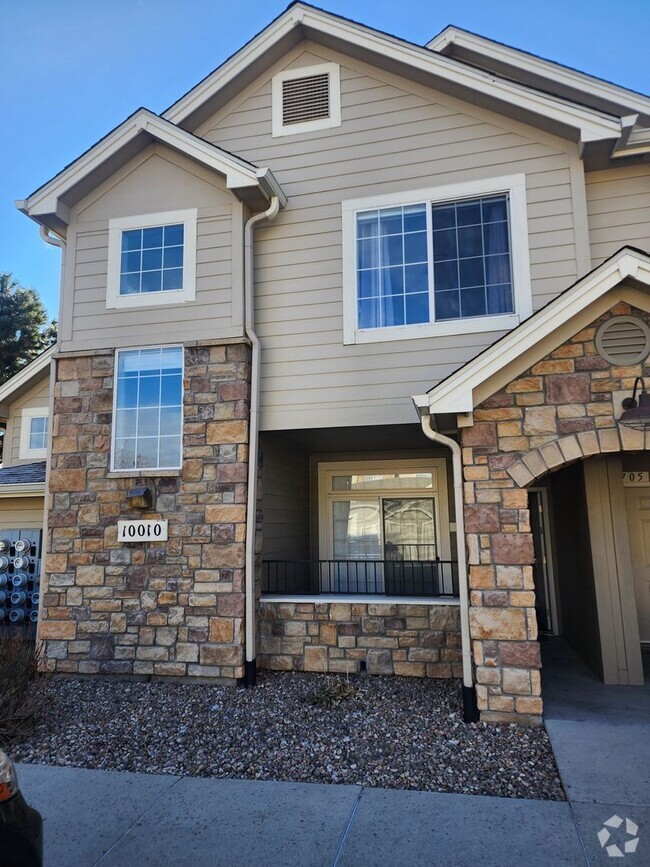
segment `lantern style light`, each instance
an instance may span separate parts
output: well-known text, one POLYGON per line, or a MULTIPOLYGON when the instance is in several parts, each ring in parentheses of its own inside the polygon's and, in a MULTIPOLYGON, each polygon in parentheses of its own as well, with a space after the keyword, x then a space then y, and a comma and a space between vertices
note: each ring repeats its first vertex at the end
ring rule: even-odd
POLYGON ((650 427, 650 397, 646 390, 645 383, 642 377, 637 377, 634 384, 632 397, 626 398, 621 402, 624 410, 619 419, 619 423, 636 430, 644 431, 650 427), (637 390, 640 383, 641 391, 637 398, 637 390))

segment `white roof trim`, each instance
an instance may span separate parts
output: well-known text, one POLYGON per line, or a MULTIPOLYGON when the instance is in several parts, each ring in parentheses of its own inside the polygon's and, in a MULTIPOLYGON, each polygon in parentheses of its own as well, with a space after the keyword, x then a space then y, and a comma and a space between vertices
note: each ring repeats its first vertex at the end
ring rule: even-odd
POLYGON ((632 278, 650 287, 650 257, 628 248, 624 248, 536 313, 505 337, 495 343, 442 382, 425 395, 417 395, 412 398, 420 413, 427 412, 433 415, 440 413, 471 413, 474 408, 474 390, 480 385, 556 330, 560 326, 625 279, 632 278))
POLYGON ((0 405, 5 403, 15 392, 29 383, 31 379, 35 378, 45 369, 49 366, 51 359, 57 345, 53 345, 43 352, 3 384, 0 388, 0 405))
POLYGON ((225 177, 228 189, 259 186, 266 194, 271 187, 280 191, 281 205, 286 204, 286 199, 269 168, 261 169, 199 138, 145 109, 139 110, 49 182, 32 194, 27 200, 18 202, 17 207, 32 217, 52 213, 61 213, 59 199, 64 193, 142 132, 146 132, 159 141, 198 160, 225 177))
POLYGON ((619 137, 621 124, 609 115, 571 103, 565 100, 547 95, 476 69, 421 47, 301 4, 295 4, 243 48, 167 110, 162 116, 176 124, 180 124, 209 98, 220 90, 294 28, 300 25, 320 32, 325 36, 343 41, 444 78, 451 82, 579 130, 581 143, 619 137))
POLYGON ((45 483, 26 483, 24 484, 16 484, 0 485, 0 498, 17 497, 26 497, 43 496, 45 492, 45 483))
POLYGON ((456 44, 497 61, 522 68, 531 73, 565 86, 589 92, 597 97, 613 102, 620 102, 630 110, 650 115, 650 98, 643 95, 587 74, 499 43, 478 35, 452 26, 447 27, 425 46, 438 54, 451 44, 456 44))

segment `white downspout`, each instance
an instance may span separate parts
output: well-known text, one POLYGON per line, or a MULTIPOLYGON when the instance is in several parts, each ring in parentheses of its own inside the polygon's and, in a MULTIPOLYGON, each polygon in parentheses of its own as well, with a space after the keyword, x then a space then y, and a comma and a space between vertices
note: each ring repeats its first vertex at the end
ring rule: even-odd
POLYGON ((244 313, 245 333, 251 343, 251 380, 247 499, 245 560, 245 686, 250 687, 255 686, 256 676, 255 561, 258 461, 259 443, 260 358, 261 354, 260 342, 254 328, 253 228, 256 223, 266 219, 273 220, 279 212, 280 203, 277 196, 272 196, 270 206, 265 212, 257 214, 247 220, 244 233, 244 313))
MULTIPOLYGON (((44 500, 43 535, 41 550, 42 567, 45 566, 47 551, 49 513, 49 484, 51 469, 51 455, 54 420, 53 408, 54 404, 54 394, 56 371, 56 359, 52 358, 50 362, 49 390, 48 401, 48 415, 49 419, 44 500)), ((39 233, 42 240, 51 245, 61 249, 61 259, 59 292, 61 297, 64 289, 65 258, 66 252, 66 240, 56 235, 51 234, 47 227, 39 224, 39 233)), ((39 598, 38 619, 38 624, 42 623, 42 616, 43 602, 45 594, 41 593, 39 598)), ((61 319, 60 315, 61 299, 59 299, 59 327, 61 319)), ((57 337, 57 344, 61 339, 57 337)))
POLYGON ((450 449, 452 454, 453 479, 457 548, 461 630, 461 648, 463 672, 463 695, 464 717, 466 722, 476 721, 478 717, 474 687, 469 620, 469 597, 465 537, 464 514, 463 479, 461 449, 456 441, 434 430, 431 423, 431 415, 419 407, 422 431, 429 439, 450 449))

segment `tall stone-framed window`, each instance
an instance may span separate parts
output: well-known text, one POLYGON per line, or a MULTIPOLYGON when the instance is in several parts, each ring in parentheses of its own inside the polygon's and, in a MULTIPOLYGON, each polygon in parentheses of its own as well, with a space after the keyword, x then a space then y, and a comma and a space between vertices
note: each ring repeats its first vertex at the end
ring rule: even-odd
POLYGON ((156 348, 117 350, 116 355, 112 450, 112 470, 117 471, 132 471, 152 469, 180 469, 182 464, 183 378, 183 346, 166 346, 156 348))

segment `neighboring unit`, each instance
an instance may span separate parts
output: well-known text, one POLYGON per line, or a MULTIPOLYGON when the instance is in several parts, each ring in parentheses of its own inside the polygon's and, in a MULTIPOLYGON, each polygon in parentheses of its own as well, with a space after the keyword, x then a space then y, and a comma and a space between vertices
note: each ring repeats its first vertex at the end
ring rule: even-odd
MULTIPOLYGON (((540 723, 542 709, 538 631, 563 635, 608 683, 641 682, 641 641, 650 641, 650 593, 645 556, 650 479, 644 431, 618 422, 650 353, 650 98, 450 27, 424 48, 297 2, 160 116, 142 108, 18 206, 64 254, 58 342, 54 356, 52 456, 49 477, 47 554, 40 628, 49 667, 57 672, 254 680, 256 668, 463 678, 467 719, 475 696, 483 720, 540 723)), ((47 434, 32 420, 18 459, 42 449, 47 434)))
POLYGON ((54 350, 53 346, 41 354, 0 387, 0 418, 4 425, 3 460, 0 469, 0 624, 14 623, 25 626, 36 621, 39 606, 46 477, 50 420, 50 369, 54 350))

